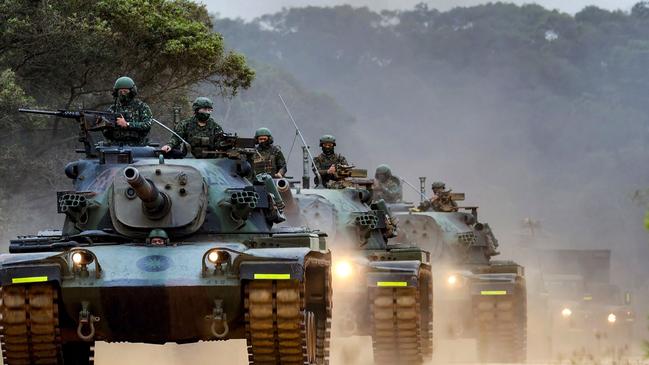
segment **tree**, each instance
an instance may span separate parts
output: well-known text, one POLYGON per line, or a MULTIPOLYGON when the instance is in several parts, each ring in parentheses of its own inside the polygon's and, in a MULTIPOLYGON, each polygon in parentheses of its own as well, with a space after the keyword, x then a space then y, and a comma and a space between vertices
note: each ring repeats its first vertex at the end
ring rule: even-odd
POLYGON ((144 99, 150 102, 161 102, 184 95, 186 91, 199 81, 210 81, 226 95, 235 95, 240 88, 249 88, 255 74, 247 65, 242 55, 225 51, 222 35, 211 31, 212 26, 205 6, 186 0, 108 0, 74 1, 70 0, 28 1, 9 0, 0 3, 0 66, 11 68, 22 81, 27 92, 41 102, 68 108, 74 104, 96 107, 109 102, 107 96, 115 79, 122 75, 129 75, 135 79, 144 99))

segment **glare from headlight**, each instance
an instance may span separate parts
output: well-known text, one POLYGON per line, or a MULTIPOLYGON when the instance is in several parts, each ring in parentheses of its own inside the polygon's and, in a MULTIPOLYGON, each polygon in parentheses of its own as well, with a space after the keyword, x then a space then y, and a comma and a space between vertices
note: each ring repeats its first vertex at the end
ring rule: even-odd
POLYGON ((611 322, 611 324, 616 322, 617 318, 615 314, 611 313, 612 314, 609 314, 607 319, 610 324, 611 322))
POLYGON ((349 262, 345 261, 341 261, 337 263, 336 262, 334 270, 336 275, 336 276, 343 279, 348 277, 351 276, 353 270, 352 266, 349 262))
POLYGON ((568 308, 564 308, 561 313, 561 315, 565 318, 569 318, 572 314, 572 310, 568 308))
POLYGON ((456 275, 451 275, 447 277, 447 281, 448 285, 452 287, 456 285, 458 283, 458 279, 456 275))
POLYGON ((81 253, 77 252, 72 255, 72 259, 75 264, 81 264, 81 263, 83 260, 83 255, 81 253))
POLYGON ((213 263, 217 263, 219 259, 219 255, 217 251, 213 251, 208 254, 208 260, 213 263))

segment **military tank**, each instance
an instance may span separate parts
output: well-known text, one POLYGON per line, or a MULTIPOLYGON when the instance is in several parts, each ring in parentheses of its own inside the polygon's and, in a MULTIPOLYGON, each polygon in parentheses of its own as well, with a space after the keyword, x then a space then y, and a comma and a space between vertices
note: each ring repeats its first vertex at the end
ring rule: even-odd
POLYGON ((338 177, 326 188, 319 186, 312 188, 296 187, 292 188, 287 180, 277 180, 278 189, 286 205, 287 224, 305 226, 327 232, 328 240, 334 256, 333 282, 335 287, 334 300, 337 304, 334 314, 336 334, 342 337, 356 335, 368 335, 372 337, 375 364, 421 364, 430 360, 432 356, 432 325, 433 321, 432 294, 432 276, 428 253, 413 244, 388 245, 388 239, 396 232, 396 221, 383 201, 373 202, 369 187, 373 182, 364 170, 338 166, 338 177))
MULTIPOLYGON (((391 240, 395 242, 415 242, 431 253, 431 261, 436 279, 436 315, 444 332, 439 337, 452 338, 472 338, 477 340, 477 350, 480 361, 488 362, 513 363, 525 362, 527 342, 527 311, 525 273, 523 267, 512 261, 499 261, 491 259, 498 254, 498 242, 488 223, 478 222, 478 207, 461 207, 456 211, 447 212, 431 211, 416 211, 416 205, 409 203, 390 204, 394 215, 399 219, 399 235, 391 240)), ((453 200, 463 200, 465 195, 452 193, 453 200)))
MULTIPOLYGON (((94 342, 188 343, 200 341, 246 339, 249 362, 253 364, 327 364, 331 310, 330 253, 323 233, 294 227, 277 227, 283 220, 284 204, 270 176, 251 174, 249 140, 224 135, 226 143, 218 148, 211 159, 165 159, 155 147, 104 146, 93 144, 83 137, 85 158, 69 163, 64 171, 73 183, 73 189, 57 193, 58 212, 66 215, 62 230, 21 237, 11 241, 8 254, 0 255, 1 336, 4 364, 92 364, 94 342), (150 239, 152 229, 159 236, 168 236, 167 242, 150 239)), ((78 115, 83 135, 88 135, 94 123, 78 115)))

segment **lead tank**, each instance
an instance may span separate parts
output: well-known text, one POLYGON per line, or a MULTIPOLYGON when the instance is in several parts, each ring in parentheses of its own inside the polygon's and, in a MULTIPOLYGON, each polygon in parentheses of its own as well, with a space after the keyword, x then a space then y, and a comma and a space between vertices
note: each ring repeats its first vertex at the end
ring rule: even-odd
POLYGON ((388 365, 405 364, 421 364, 431 360, 433 335, 432 278, 429 254, 414 244, 406 243, 395 245, 389 244, 388 240, 397 230, 396 221, 383 201, 372 202, 372 196, 368 188, 374 181, 367 179, 365 170, 355 169, 346 169, 344 177, 331 184, 331 188, 317 187, 309 189, 296 186, 292 190, 286 180, 278 180, 278 188, 286 204, 287 224, 305 226, 327 232, 334 259, 333 279, 335 290, 334 300, 337 304, 334 314, 334 328, 338 336, 364 335, 372 337, 375 363, 388 365))
MULTIPOLYGON (((2 349, 5 364, 92 364, 94 342, 190 343, 199 341, 246 339, 249 362, 256 364, 328 364, 329 325, 331 310, 330 256, 323 233, 300 228, 276 226, 283 221, 283 203, 269 175, 251 175, 249 149, 236 147, 216 152, 213 159, 164 159, 154 147, 86 146, 86 157, 67 166, 64 172, 73 180, 73 189, 57 193, 57 209, 66 216, 62 229, 19 238, 10 242, 10 253, 0 255, 2 349), (153 229, 164 230, 170 239, 165 245, 152 245, 147 238, 153 229)), ((236 145, 244 140, 234 139, 236 145)))
MULTIPOLYGON (((441 330, 440 338, 472 338, 477 340, 478 360, 488 362, 511 363, 525 362, 527 349, 527 296, 524 268, 513 261, 499 261, 491 259, 498 254, 498 241, 488 224, 478 221, 478 207, 464 207, 455 212, 418 211, 412 203, 391 204, 391 209, 399 220, 399 236, 393 238, 393 242, 415 242, 431 253, 431 260, 435 278, 436 298, 436 316, 441 330)), ((455 199, 463 199, 464 194, 454 194, 455 199)))

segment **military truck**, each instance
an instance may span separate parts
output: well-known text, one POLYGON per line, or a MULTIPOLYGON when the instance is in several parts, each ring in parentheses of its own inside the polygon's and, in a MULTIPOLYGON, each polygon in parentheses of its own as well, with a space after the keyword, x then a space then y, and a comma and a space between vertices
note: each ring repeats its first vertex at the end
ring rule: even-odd
MULTIPOLYGON (((388 208, 383 201, 373 202, 369 188, 374 181, 367 178, 366 170, 338 166, 339 177, 329 182, 329 188, 296 186, 292 190, 288 181, 278 180, 278 188, 286 205, 285 211, 288 225, 305 225, 310 228, 326 231, 334 259, 333 273, 335 310, 334 314, 335 332, 338 336, 367 335, 372 337, 375 364, 421 364, 430 360, 432 356, 432 276, 428 253, 415 245, 408 243, 393 245, 388 243, 388 238, 394 235, 397 228, 388 208)), ((303 170, 308 174, 308 167, 303 170)))
MULTIPOLYGON (((488 223, 479 222, 478 207, 460 207, 454 212, 418 211, 412 203, 398 203, 390 206, 399 222, 399 235, 391 240, 395 242, 415 242, 430 253, 435 278, 437 328, 442 328, 443 333, 437 338, 472 338, 477 340, 478 357, 481 361, 507 363, 525 362, 527 342, 527 310, 525 272, 523 267, 512 261, 499 261, 491 259, 498 254, 498 241, 488 223)), ((463 200, 464 194, 454 194, 452 199, 463 200)))
POLYGON ((551 316, 551 338, 561 338, 562 341, 552 341, 552 353, 556 356, 564 356, 578 350, 585 350, 592 354, 597 354, 605 348, 627 349, 633 340, 633 330, 635 315, 631 305, 631 292, 624 292, 616 285, 610 283, 610 250, 546 249, 537 249, 535 256, 543 273, 543 280, 548 291, 549 305, 551 316))
POLYGON ((66 216, 62 230, 12 239, 8 254, 0 255, 1 336, 4 364, 92 364, 94 341, 158 343, 246 339, 250 364, 327 364, 331 310, 330 253, 323 233, 296 227, 277 227, 284 219, 284 203, 269 175, 253 175, 250 163, 252 140, 223 135, 210 159, 166 159, 155 146, 108 146, 92 142, 91 133, 108 127, 91 113, 60 112, 79 120, 85 157, 66 166, 65 173, 73 181, 73 189, 57 193, 57 210, 66 216))

